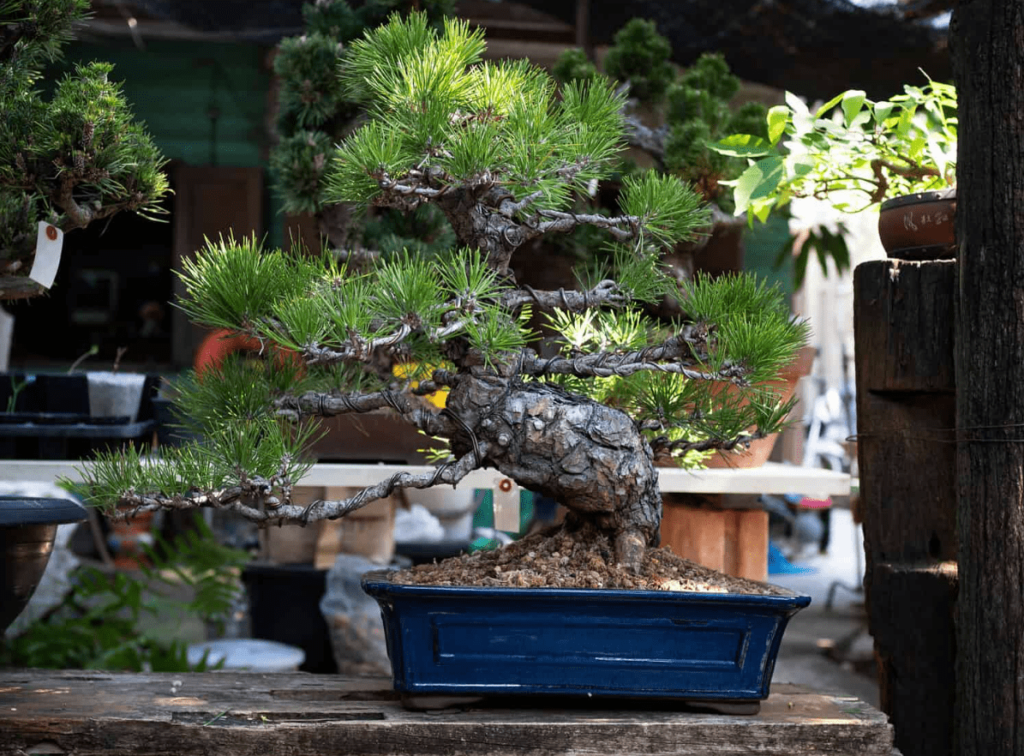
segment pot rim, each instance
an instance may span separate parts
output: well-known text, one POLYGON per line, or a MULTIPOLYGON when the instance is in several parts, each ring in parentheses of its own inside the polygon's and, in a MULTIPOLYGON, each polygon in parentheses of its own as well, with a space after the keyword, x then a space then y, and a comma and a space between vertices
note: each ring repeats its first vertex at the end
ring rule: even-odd
POLYGON ((633 589, 552 588, 531 588, 476 586, 443 586, 402 584, 393 581, 394 570, 375 570, 364 574, 361 582, 364 591, 375 598, 396 597, 421 598, 459 598, 476 599, 489 598, 508 599, 514 597, 517 601, 542 600, 602 600, 610 602, 635 601, 649 601, 701 603, 769 607, 777 609, 797 609, 807 607, 811 602, 811 597, 791 592, 791 595, 775 595, 647 590, 633 589))
POLYGON ((956 187, 946 189, 922 192, 897 196, 884 201, 879 208, 881 212, 909 205, 936 202, 955 202, 957 198, 957 191, 956 187))
POLYGON ((0 526, 6 527, 11 526, 44 525, 72 523, 83 521, 88 517, 87 509, 73 499, 24 497, 4 495, 0 497, 0 526))

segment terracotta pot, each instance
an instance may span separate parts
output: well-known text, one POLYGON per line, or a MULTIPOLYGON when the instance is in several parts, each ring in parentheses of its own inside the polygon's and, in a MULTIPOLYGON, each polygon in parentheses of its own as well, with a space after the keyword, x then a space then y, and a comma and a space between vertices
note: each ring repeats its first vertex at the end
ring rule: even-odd
MULTIPOLYGON (((706 467, 711 469, 732 468, 754 468, 762 466, 767 462, 773 450, 779 434, 774 434, 752 442, 747 450, 736 452, 716 453, 706 463, 706 467)), ((800 349, 792 363, 781 371, 780 381, 773 381, 769 385, 780 394, 781 401, 788 401, 793 395, 800 378, 809 374, 816 354, 815 347, 807 346, 800 349)), ((726 384, 726 391, 741 391, 732 384, 726 384)))
POLYGON ((141 512, 125 520, 110 520, 110 533, 108 538, 109 544, 114 552, 114 564, 118 569, 129 570, 139 569, 143 565, 149 563, 141 545, 152 545, 154 539, 151 532, 154 516, 153 512, 141 512))
POLYGON ((879 236, 889 258, 914 260, 951 259, 956 258, 955 224, 956 188, 950 190, 919 193, 894 198, 882 203, 879 219, 879 236))

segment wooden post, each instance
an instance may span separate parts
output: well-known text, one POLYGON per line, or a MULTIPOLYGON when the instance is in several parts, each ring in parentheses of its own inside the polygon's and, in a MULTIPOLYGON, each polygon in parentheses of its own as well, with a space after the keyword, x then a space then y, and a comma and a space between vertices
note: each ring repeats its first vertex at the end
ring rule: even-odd
POLYGON ((1024 236, 1024 150, 1024 44, 1024 17, 1020 0, 979 0, 958 3, 949 29, 959 103, 956 227, 959 261, 957 328, 958 512, 961 587, 957 622, 957 728, 959 753, 965 756, 1019 756, 1024 753, 1024 454, 1024 236))
POLYGON ((956 455, 955 431, 956 403, 953 351, 955 262, 947 261, 921 262, 887 260, 864 263, 855 270, 855 333, 860 489, 866 559, 865 586, 869 624, 878 657, 881 707, 890 716, 896 730, 896 744, 905 756, 937 756, 953 753, 954 672, 956 647, 954 614, 957 590, 956 455))

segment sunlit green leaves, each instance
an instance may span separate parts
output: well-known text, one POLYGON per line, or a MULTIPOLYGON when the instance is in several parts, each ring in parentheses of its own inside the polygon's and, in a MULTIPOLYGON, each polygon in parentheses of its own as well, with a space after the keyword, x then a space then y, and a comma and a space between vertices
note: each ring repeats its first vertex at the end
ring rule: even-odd
POLYGON ((752 163, 736 182, 736 213, 765 220, 773 209, 782 207, 795 197, 813 197, 830 202, 839 211, 856 212, 875 207, 883 200, 896 196, 954 186, 957 139, 956 95, 953 86, 930 80, 924 87, 905 85, 903 93, 875 103, 860 90, 851 90, 838 94, 812 114, 800 98, 787 92, 786 105, 773 107, 768 114, 769 145, 749 145, 749 140, 738 134, 708 145, 723 155, 747 157, 752 163))
MULTIPOLYGON (((734 134, 711 144, 715 151, 721 154, 738 157, 746 157, 750 158, 761 157, 771 154, 770 145, 763 140, 755 136, 747 134, 734 134)), ((772 146, 778 139, 778 135, 771 141, 772 146)), ((783 119, 782 125, 784 129, 785 123, 783 119)), ((778 121, 774 126, 778 129, 778 121)))
POLYGON ((789 119, 789 110, 782 106, 774 106, 768 110, 767 117, 769 140, 772 145, 776 145, 779 141, 784 133, 789 119))

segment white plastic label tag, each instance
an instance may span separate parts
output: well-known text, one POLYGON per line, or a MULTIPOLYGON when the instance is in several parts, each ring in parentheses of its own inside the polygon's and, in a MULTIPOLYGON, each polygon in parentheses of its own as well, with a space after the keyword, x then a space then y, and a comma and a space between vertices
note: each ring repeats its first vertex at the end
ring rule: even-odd
POLYGON ((37 242, 35 257, 29 277, 47 289, 51 287, 55 278, 60 262, 64 234, 60 229, 51 224, 40 221, 38 225, 37 242))
POLYGON ((492 487, 493 495, 494 529, 507 532, 516 533, 520 530, 520 491, 518 485, 509 478, 501 476, 496 478, 492 487))
POLYGON ((12 343, 13 330, 15 318, 0 306, 0 372, 7 372, 9 368, 9 361, 12 343))

